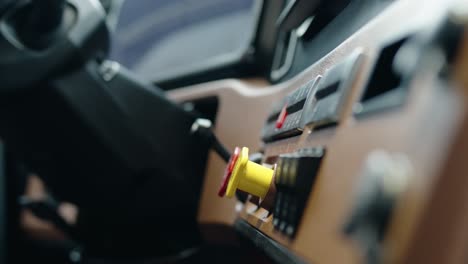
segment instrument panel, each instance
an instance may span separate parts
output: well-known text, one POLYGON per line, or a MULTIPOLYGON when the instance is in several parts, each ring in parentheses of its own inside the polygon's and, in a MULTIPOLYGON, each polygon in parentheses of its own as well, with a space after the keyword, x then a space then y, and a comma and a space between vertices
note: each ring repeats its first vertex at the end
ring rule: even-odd
MULTIPOLYGON (((467 167, 463 159, 467 154, 466 91, 441 76, 441 57, 423 55, 412 48, 426 49, 425 45, 417 45, 429 39, 428 35, 446 18, 450 5, 444 0, 424 1, 399 0, 393 3, 383 12, 321 59, 288 81, 273 85, 261 80, 221 80, 170 91, 170 97, 181 102, 216 96, 219 101, 215 132, 228 148, 244 147, 261 154, 261 159, 248 161, 265 168, 265 173, 272 173, 271 183, 255 186, 265 191, 238 199, 219 198, 217 192, 226 165, 215 153, 210 154, 199 210, 198 220, 202 224, 221 224, 234 226, 240 234, 252 241, 277 263, 459 263, 467 259, 463 249, 467 244, 468 233, 457 232, 468 217, 465 212, 467 195, 461 186, 468 182, 465 176, 467 167), (412 58, 410 54, 421 54, 419 58, 412 58)), ((236 165, 232 175, 240 173, 241 165, 236 165)), ((247 193, 250 187, 242 187, 240 192, 247 193)), ((249 156, 244 151, 238 158, 249 156)))

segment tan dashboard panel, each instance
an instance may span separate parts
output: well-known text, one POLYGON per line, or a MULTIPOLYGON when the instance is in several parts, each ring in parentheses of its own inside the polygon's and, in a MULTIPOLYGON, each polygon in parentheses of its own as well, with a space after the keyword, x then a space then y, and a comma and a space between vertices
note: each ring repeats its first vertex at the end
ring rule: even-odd
POLYGON ((224 162, 214 153, 210 153, 199 211, 199 222, 204 223, 232 224, 237 217, 243 218, 260 231, 289 249, 304 260, 314 263, 363 263, 362 255, 356 244, 343 235, 342 228, 352 209, 364 162, 371 151, 383 149, 390 152, 401 153, 407 156, 413 168, 407 190, 399 197, 385 241, 385 260, 389 263, 448 263, 459 263, 460 258, 444 259, 431 259, 429 252, 423 252, 424 247, 432 237, 427 232, 437 223, 454 223, 426 210, 439 202, 433 195, 448 202, 456 198, 444 196, 448 187, 441 189, 447 175, 461 178, 460 171, 466 171, 468 165, 453 156, 468 155, 468 149, 457 150, 457 144, 464 145, 466 134, 460 132, 466 125, 466 101, 459 90, 445 88, 434 80, 434 76, 424 73, 409 84, 410 89, 404 104, 398 108, 357 118, 353 114, 354 108, 368 79, 379 49, 390 41, 406 36, 422 28, 429 28, 439 21, 449 5, 443 0, 420 1, 416 0, 399 0, 329 54, 293 79, 277 85, 260 87, 241 80, 222 80, 188 87, 169 92, 175 101, 185 101, 216 95, 220 101, 215 130, 221 142, 231 149, 237 146, 248 146, 252 152, 263 148, 266 159, 301 149, 320 146, 326 147, 326 153, 316 181, 310 195, 295 238, 291 240, 273 229, 271 214, 249 202, 242 206, 236 206, 236 201, 218 197, 217 192, 225 166, 224 162), (337 126, 316 131, 313 126, 306 127, 301 135, 264 144, 260 140, 263 127, 273 103, 340 63, 357 50, 363 52, 363 60, 346 101, 337 126), (434 218, 431 225, 426 217, 434 218), (451 171, 454 166, 458 172, 451 171))

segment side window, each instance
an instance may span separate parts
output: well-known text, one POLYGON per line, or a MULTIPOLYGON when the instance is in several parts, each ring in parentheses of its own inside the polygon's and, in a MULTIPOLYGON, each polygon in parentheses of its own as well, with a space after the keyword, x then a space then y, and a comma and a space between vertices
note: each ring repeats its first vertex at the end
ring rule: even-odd
POLYGON ((122 2, 118 21, 115 26, 111 56, 115 60, 129 68, 145 79, 152 81, 163 80, 190 73, 191 69, 198 68, 211 67, 247 49, 253 37, 256 22, 255 7, 257 1, 251 0, 134 0, 122 2))

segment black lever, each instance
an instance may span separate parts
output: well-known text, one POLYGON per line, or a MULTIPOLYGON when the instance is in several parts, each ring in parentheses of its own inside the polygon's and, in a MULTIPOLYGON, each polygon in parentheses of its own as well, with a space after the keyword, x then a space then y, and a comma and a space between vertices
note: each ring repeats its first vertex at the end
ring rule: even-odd
POLYGON ((215 151, 225 162, 229 162, 231 155, 227 148, 221 143, 212 130, 212 123, 210 120, 206 119, 198 118, 200 119, 196 119, 191 128, 191 132, 194 134, 197 134, 207 139, 215 151))

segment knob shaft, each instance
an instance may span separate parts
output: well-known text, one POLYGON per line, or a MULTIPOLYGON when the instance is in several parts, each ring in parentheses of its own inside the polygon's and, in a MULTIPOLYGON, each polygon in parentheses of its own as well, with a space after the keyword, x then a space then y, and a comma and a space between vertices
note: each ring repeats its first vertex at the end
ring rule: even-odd
POLYGON ((233 197, 238 189, 257 197, 264 199, 270 188, 274 174, 274 170, 256 163, 249 160, 249 148, 243 147, 238 157, 233 166, 232 173, 231 173, 225 194, 226 197, 231 198, 233 197))

